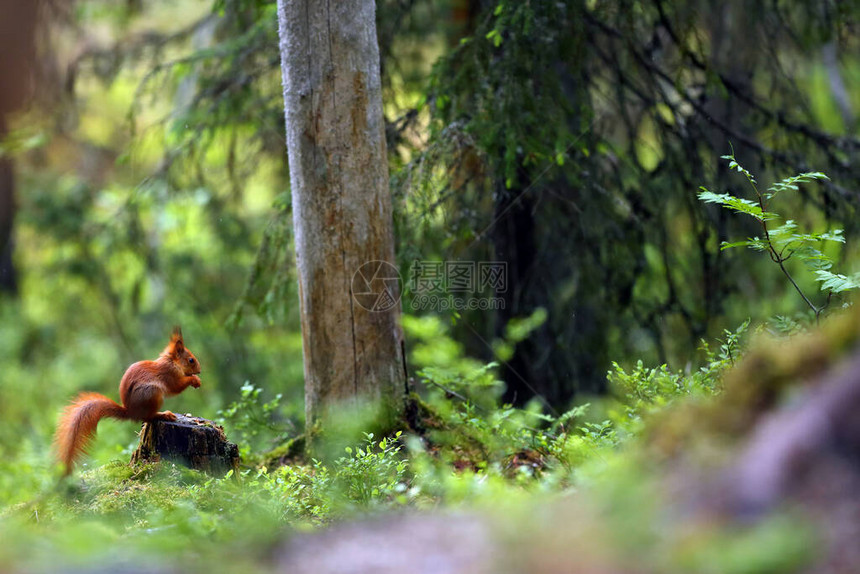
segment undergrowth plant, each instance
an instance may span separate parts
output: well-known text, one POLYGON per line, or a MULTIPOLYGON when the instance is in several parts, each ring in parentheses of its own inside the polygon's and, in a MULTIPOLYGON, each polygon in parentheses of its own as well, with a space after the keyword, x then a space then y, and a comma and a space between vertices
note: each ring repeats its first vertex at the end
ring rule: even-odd
POLYGON ((261 397, 262 389, 246 381, 240 390, 241 394, 239 400, 233 402, 224 409, 218 411, 218 422, 228 427, 232 440, 236 441, 239 447, 242 458, 247 459, 254 447, 259 447, 259 443, 265 438, 271 440, 275 437, 283 437, 288 429, 285 424, 279 424, 275 422, 282 397, 280 393, 269 401, 264 402, 261 397))
POLYGON ((284 465, 275 469, 259 468, 247 485, 252 490, 261 490, 267 493, 280 511, 283 520, 307 520, 313 523, 325 522, 331 519, 375 507, 386 506, 392 507, 407 503, 409 496, 408 460, 401 454, 400 431, 393 436, 376 440, 373 433, 366 433, 362 444, 345 448, 345 455, 328 464, 314 458, 308 465, 284 465))
POLYGON ((646 368, 640 360, 633 369, 628 371, 615 362, 608 374, 608 381, 615 395, 623 405, 623 416, 615 418, 614 422, 628 434, 637 434, 643 426, 643 417, 660 410, 680 398, 688 396, 712 396, 722 391, 721 381, 723 373, 734 364, 741 356, 750 324, 749 318, 734 331, 725 329, 723 338, 718 339, 719 345, 716 349, 704 340, 699 348, 704 354, 705 360, 702 366, 690 372, 672 371, 665 364, 655 368, 646 368))
POLYGON ((771 202, 779 193, 797 191, 800 184, 830 179, 822 172, 807 172, 786 178, 774 184, 765 191, 761 191, 753 174, 739 164, 733 154, 720 157, 730 162, 728 166, 744 175, 754 194, 753 201, 725 193, 714 193, 702 186, 698 197, 702 202, 719 204, 725 208, 751 217, 758 221, 763 235, 736 242, 722 242, 721 250, 739 247, 744 247, 767 253, 813 313, 817 322, 829 304, 833 295, 860 287, 860 273, 848 276, 832 272, 833 260, 822 250, 822 244, 827 241, 845 243, 841 228, 821 233, 807 233, 800 231, 796 222, 787 218, 780 226, 776 223, 783 218, 772 209, 771 202), (802 262, 812 271, 826 293, 824 301, 817 304, 802 290, 786 266, 786 262, 793 258, 802 262))
POLYGON ((417 375, 424 388, 422 395, 425 412, 427 451, 440 453, 444 463, 459 471, 500 474, 520 480, 526 477, 540 479, 548 474, 571 476, 578 466, 601 456, 605 449, 614 449, 640 433, 647 415, 656 413, 680 398, 690 395, 711 396, 720 392, 722 375, 741 355, 745 336, 750 326, 749 319, 734 331, 726 330, 717 347, 702 341, 704 360, 701 367, 688 372, 671 370, 665 365, 647 369, 641 361, 630 371, 615 363, 607 376, 614 395, 575 406, 566 412, 544 411, 537 400, 523 408, 498 403, 501 392, 496 363, 482 364, 464 357, 462 348, 451 341, 443 324, 435 317, 404 317, 404 325, 414 344, 411 364, 417 365, 417 375))
POLYGON ((365 433, 365 444, 355 448, 345 447, 346 456, 338 458, 334 463, 336 475, 341 482, 341 488, 349 499, 361 505, 370 505, 377 501, 385 501, 404 491, 406 487, 405 479, 408 463, 399 453, 402 447, 399 442, 402 432, 398 430, 392 438, 384 437, 376 443, 373 433, 365 433))

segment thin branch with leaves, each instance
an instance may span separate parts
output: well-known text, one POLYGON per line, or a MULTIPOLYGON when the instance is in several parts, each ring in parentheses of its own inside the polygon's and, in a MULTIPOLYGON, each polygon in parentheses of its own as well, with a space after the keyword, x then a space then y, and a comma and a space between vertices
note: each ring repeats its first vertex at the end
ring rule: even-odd
POLYGON ((747 215, 757 220, 762 228, 762 236, 735 242, 721 242, 721 250, 738 247, 744 247, 768 253, 771 260, 775 263, 814 314, 817 322, 831 301, 833 294, 860 287, 860 273, 850 277, 831 272, 833 261, 819 248, 824 241, 845 242, 841 228, 821 233, 799 233, 797 223, 790 219, 775 228, 771 222, 781 219, 780 215, 769 210, 770 203, 779 193, 798 190, 800 184, 830 180, 825 174, 820 172, 807 172, 783 179, 762 192, 753 174, 739 164, 732 153, 721 157, 729 162, 729 168, 743 173, 755 195, 755 200, 744 199, 727 193, 714 193, 701 186, 698 199, 706 203, 716 203, 727 209, 747 215), (798 284, 786 266, 786 262, 795 256, 814 272, 817 280, 821 283, 821 289, 827 293, 825 301, 817 306, 798 284))

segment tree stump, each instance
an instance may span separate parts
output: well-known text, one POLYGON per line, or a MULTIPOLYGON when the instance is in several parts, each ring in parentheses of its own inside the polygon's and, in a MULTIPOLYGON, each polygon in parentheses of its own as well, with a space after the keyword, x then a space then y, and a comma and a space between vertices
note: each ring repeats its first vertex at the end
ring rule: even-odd
POLYGON ((207 419, 176 414, 178 420, 170 422, 158 420, 144 423, 140 435, 140 442, 131 459, 132 463, 157 461, 163 458, 183 465, 193 469, 202 471, 221 477, 230 470, 234 470, 234 475, 238 473, 239 457, 237 445, 227 441, 222 427, 207 419))

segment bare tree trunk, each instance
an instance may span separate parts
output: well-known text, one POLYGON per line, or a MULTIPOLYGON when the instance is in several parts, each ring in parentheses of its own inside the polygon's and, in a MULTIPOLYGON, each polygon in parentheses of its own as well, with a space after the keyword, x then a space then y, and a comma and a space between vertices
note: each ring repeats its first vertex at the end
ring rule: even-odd
POLYGON ((375 19, 374 0, 279 0, 278 7, 287 137, 300 294, 308 430, 332 406, 364 400, 381 401, 396 414, 402 413, 406 384, 399 316, 400 281, 392 274, 394 259, 393 230, 375 19), (378 300, 367 299, 368 292, 379 295, 378 300), (388 263, 384 265, 363 265, 375 261, 388 263))
MULTIPOLYGON (((3 5, 0 21, 0 83, 3 87, 0 91, 0 143, 7 135, 6 116, 24 105, 32 95, 35 60, 35 34, 40 1, 30 1, 8 2, 3 5)), ((16 211, 14 169, 12 157, 0 157, 0 291, 17 294, 17 278, 13 260, 13 240, 12 229, 16 211)))
MULTIPOLYGON (((5 292, 13 295, 17 295, 17 276, 13 260, 13 225, 16 211, 14 166, 12 158, 8 157, 0 157, 0 292, 5 292)), ((0 143, 6 137, 7 133, 5 119, 0 111, 0 143)))

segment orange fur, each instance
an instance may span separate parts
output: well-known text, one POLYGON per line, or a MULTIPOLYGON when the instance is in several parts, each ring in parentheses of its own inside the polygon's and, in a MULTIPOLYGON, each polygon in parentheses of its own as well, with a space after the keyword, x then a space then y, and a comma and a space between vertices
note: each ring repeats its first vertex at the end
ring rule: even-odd
POLYGON ((200 366, 196 358, 185 346, 180 328, 175 327, 168 344, 155 361, 141 361, 133 364, 126 371, 120 383, 121 405, 102 395, 95 393, 82 393, 69 405, 65 408, 60 418, 54 441, 58 459, 65 467, 65 474, 70 474, 75 461, 85 452, 95 434, 98 423, 104 417, 141 421, 162 420, 175 420, 175 415, 169 411, 159 413, 164 397, 179 394, 189 386, 197 388, 201 385, 199 376, 200 366))
POLYGON ((97 393, 82 393, 69 405, 65 408, 61 416, 54 439, 54 443, 60 460, 65 466, 66 474, 70 473, 74 463, 86 450, 95 434, 98 423, 101 418, 110 417, 121 419, 129 418, 125 408, 108 398, 97 393))

